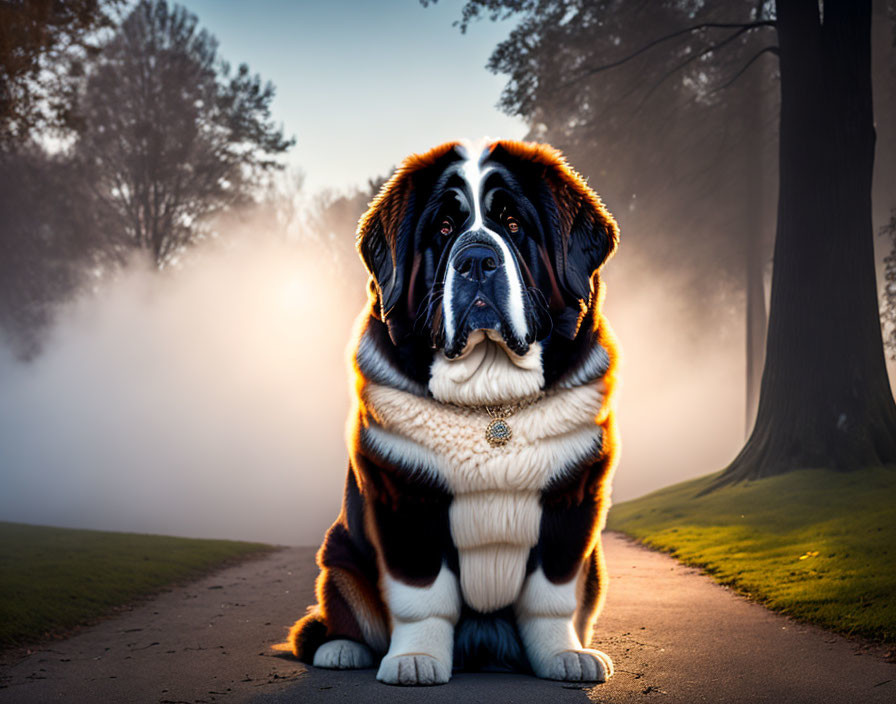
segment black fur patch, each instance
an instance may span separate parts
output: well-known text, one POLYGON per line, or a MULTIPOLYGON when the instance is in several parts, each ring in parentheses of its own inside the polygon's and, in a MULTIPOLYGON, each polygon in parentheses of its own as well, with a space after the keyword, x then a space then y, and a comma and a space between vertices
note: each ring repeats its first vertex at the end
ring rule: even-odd
POLYGON ((449 510, 452 498, 450 494, 438 486, 400 471, 373 463, 369 458, 361 457, 361 468, 368 491, 368 506, 377 530, 377 539, 385 565, 392 576, 414 586, 427 586, 435 580, 445 559, 456 572, 458 560, 450 533, 449 510))
POLYGON ((604 459, 584 468, 558 485, 547 490, 542 496, 542 515, 539 542, 536 547, 538 563, 542 565, 546 578, 556 583, 565 583, 576 576, 584 558, 588 555, 588 547, 592 541, 603 506, 604 497, 600 490, 608 468, 608 461, 604 459))
POLYGON ((455 629, 454 662, 455 669, 469 671, 518 672, 532 672, 522 645, 515 617, 512 608, 508 607, 486 614, 480 613, 464 605, 458 624, 455 629))

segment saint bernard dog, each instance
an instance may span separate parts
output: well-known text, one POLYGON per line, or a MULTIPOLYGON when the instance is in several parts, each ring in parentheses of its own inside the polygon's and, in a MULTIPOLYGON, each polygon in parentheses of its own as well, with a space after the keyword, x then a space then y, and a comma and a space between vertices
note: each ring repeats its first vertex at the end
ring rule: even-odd
POLYGON ((289 643, 295 656, 318 667, 342 669, 378 666, 377 679, 388 684, 429 685, 448 682, 453 669, 517 671, 564 681, 605 681, 613 672, 611 658, 587 646, 607 588, 600 540, 618 445, 612 398, 618 355, 613 334, 601 313, 603 288, 598 271, 618 245, 618 227, 596 194, 555 149, 542 144, 496 140, 481 149, 456 141, 406 159, 372 202, 359 224, 357 246, 369 274, 369 303, 359 319, 351 355, 356 391, 347 429, 350 460, 342 508, 318 552, 317 602, 290 630, 289 643))

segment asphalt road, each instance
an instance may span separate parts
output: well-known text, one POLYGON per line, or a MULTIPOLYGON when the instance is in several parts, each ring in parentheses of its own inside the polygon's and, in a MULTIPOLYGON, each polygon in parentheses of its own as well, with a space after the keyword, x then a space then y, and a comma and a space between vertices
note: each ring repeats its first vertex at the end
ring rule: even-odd
POLYGON ((896 702, 896 664, 886 661, 881 650, 790 621, 742 598, 666 556, 644 549, 617 535, 606 534, 605 543, 611 580, 609 595, 592 644, 613 657, 617 673, 607 684, 582 686, 543 681, 527 676, 459 673, 445 686, 413 689, 377 684, 374 669, 349 672, 321 671, 275 655, 269 646, 282 640, 289 625, 311 600, 315 573, 312 548, 292 548, 220 572, 188 586, 178 588, 66 640, 53 643, 30 654, 7 653, 0 657, 0 702, 191 702, 367 702, 498 703, 557 702, 772 703, 776 704, 896 702))

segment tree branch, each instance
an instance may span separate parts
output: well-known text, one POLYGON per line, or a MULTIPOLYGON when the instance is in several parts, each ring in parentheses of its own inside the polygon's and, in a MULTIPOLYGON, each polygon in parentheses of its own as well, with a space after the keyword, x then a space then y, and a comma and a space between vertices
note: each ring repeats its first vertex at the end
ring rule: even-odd
POLYGON ((771 53, 777 56, 779 52, 777 45, 770 45, 760 50, 735 73, 729 81, 711 90, 708 94, 713 94, 729 87, 745 73, 750 67, 754 63, 765 53, 771 53))
POLYGON ((643 46, 634 52, 618 60, 590 69, 576 78, 566 82, 567 85, 581 79, 622 65, 660 44, 681 36, 706 29, 737 29, 742 32, 765 27, 774 27, 776 23, 770 20, 764 20, 746 23, 702 23, 676 31, 654 40, 643 46))
POLYGON ((673 75, 695 61, 709 54, 722 48, 733 41, 740 36, 747 32, 751 31, 752 27, 744 25, 720 42, 712 44, 700 51, 690 56, 664 73, 651 87, 645 94, 640 102, 639 107, 644 104, 661 85, 673 75))

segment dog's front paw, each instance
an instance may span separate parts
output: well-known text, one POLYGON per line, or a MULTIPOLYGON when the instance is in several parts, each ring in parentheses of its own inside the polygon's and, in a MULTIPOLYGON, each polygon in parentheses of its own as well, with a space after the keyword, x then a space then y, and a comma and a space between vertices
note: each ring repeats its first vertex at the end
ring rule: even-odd
POLYGON ((605 682, 613 673, 612 661, 609 656, 599 651, 590 649, 566 650, 547 658, 535 668, 535 674, 543 678, 565 681, 584 681, 605 682))
POLYGON ((369 667, 373 664, 373 657, 371 651, 366 645, 346 639, 336 639, 325 643, 318 648, 313 659, 313 665, 320 668, 337 669, 357 669, 369 667))
POLYGON ((429 655, 421 653, 413 653, 388 656, 383 659, 377 674, 377 680, 387 684, 413 686, 420 685, 435 685, 447 683, 450 678, 450 669, 437 659, 429 655))

